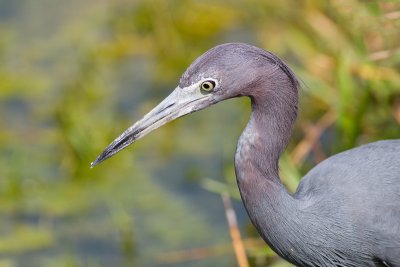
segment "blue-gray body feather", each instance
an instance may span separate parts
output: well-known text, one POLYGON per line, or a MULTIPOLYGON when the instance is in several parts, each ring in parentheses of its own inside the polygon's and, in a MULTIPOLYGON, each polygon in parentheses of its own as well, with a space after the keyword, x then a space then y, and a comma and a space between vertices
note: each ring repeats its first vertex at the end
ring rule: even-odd
MULTIPOLYGON (((310 218, 315 218, 317 224, 325 224, 324 232, 317 232, 318 236, 311 235, 311 242, 318 240, 321 251, 332 255, 329 259, 336 259, 335 266, 386 266, 400 266, 400 140, 389 140, 372 143, 355 148, 333 156, 320 163, 303 178, 294 196, 303 203, 302 212, 310 214, 310 218)), ((326 262, 330 262, 326 259, 320 259, 326 262)), ((322 266, 315 262, 316 266, 322 266)))

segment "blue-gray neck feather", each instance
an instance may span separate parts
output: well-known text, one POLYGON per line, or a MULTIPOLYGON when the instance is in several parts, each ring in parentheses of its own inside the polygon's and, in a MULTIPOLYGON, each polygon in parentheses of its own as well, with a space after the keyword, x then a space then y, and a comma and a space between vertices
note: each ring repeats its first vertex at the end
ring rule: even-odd
MULTIPOLYGON (((342 257, 341 253, 325 248, 328 239, 332 245, 339 238, 336 233, 346 231, 336 224, 334 218, 330 221, 329 217, 320 217, 317 213, 304 209, 308 204, 307 199, 300 199, 289 194, 279 178, 279 172, 278 163, 280 155, 287 144, 296 117, 298 100, 297 83, 294 77, 290 76, 291 72, 284 68, 283 71, 276 71, 274 79, 259 79, 252 89, 253 94, 249 94, 252 101, 252 111, 250 119, 238 142, 235 158, 235 167, 238 185, 247 211, 253 223, 263 238, 279 255, 298 266, 343 266, 335 264, 334 259, 342 257)), ((353 243, 358 240, 348 240, 353 243)), ((347 266, 354 266, 350 262, 347 266)))
MULTIPOLYGON (((250 45, 238 43, 230 43, 214 47, 193 62, 180 80, 180 88, 196 83, 202 77, 217 77, 221 85, 220 90, 215 91, 213 96, 217 102, 233 97, 246 96, 251 97, 252 109, 250 120, 239 140, 235 157, 235 167, 238 184, 244 204, 253 223, 266 242, 282 257, 298 266, 344 266, 351 267, 382 266, 371 261, 371 248, 375 240, 362 238, 368 236, 374 236, 369 233, 358 234, 360 229, 352 225, 350 209, 336 207, 345 207, 340 195, 330 193, 343 185, 339 181, 321 193, 321 188, 313 189, 315 185, 321 187, 322 182, 318 178, 302 180, 299 189, 294 195, 289 194, 279 178, 278 160, 287 143, 296 118, 298 101, 298 83, 294 74, 281 60, 271 53, 250 45)), ((328 175, 324 172, 320 176, 328 175)))
POLYGON ((282 72, 277 72, 279 81, 268 82, 261 79, 251 91, 258 93, 251 96, 252 104, 252 111, 250 119, 238 142, 235 158, 235 167, 237 179, 242 198, 251 220, 267 243, 277 251, 281 256, 285 256, 287 252, 296 249, 294 242, 301 237, 295 235, 299 228, 299 221, 296 221, 298 209, 296 201, 286 190, 279 178, 278 161, 281 153, 287 144, 296 115, 298 98, 296 85, 282 72))

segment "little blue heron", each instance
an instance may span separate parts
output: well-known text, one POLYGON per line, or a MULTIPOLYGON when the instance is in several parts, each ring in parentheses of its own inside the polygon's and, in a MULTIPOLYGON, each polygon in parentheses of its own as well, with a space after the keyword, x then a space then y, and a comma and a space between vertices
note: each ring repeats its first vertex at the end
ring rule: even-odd
POLYGON ((224 100, 242 96, 250 97, 252 112, 249 121, 238 142, 235 158, 235 168, 238 186, 249 217, 264 240, 275 252, 288 261, 298 266, 344 266, 348 267, 385 266, 400 266, 400 140, 389 140, 370 143, 341 153, 324 160, 304 176, 294 194, 289 194, 279 178, 278 165, 279 158, 289 139, 297 114, 299 84, 295 75, 284 62, 272 53, 248 44, 238 43, 229 43, 214 47, 195 60, 183 74, 176 89, 156 107, 112 142, 92 164, 93 166, 108 158, 155 129, 174 119, 205 108, 224 100))

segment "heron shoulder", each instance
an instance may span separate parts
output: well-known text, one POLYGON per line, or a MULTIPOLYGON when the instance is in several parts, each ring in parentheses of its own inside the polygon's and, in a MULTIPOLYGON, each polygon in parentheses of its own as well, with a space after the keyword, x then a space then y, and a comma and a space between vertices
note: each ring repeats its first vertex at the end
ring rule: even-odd
POLYGON ((302 211, 308 214, 313 214, 322 221, 329 221, 333 222, 328 228, 339 237, 346 236, 348 246, 354 244, 356 248, 361 242, 371 246, 371 251, 375 251, 375 256, 396 265, 397 259, 400 252, 400 227, 399 223, 400 219, 400 140, 387 140, 367 144, 335 155, 325 160, 312 169, 302 180, 295 194, 296 198, 300 200, 302 211), (346 233, 351 233, 348 237, 346 233))
POLYGON ((318 164, 305 175, 301 181, 295 195, 299 197, 314 194, 338 194, 338 192, 350 192, 353 194, 360 194, 364 193, 373 194, 387 194, 396 190, 400 191, 400 140, 384 140, 363 145, 340 153, 330 157, 318 164))

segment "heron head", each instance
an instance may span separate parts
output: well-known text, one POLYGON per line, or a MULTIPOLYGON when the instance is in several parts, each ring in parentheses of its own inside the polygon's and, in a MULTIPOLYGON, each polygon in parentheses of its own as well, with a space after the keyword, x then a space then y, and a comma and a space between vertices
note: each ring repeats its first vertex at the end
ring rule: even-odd
POLYGON ((257 93, 257 84, 269 77, 268 72, 274 72, 279 66, 275 61, 275 56, 259 48, 247 44, 237 43, 229 43, 217 46, 209 50, 194 61, 183 74, 178 85, 172 93, 158 105, 140 120, 134 124, 124 132, 109 145, 91 165, 94 166, 117 153, 135 141, 168 122, 180 117, 208 107, 216 103, 229 98, 246 95, 250 96, 257 93))

